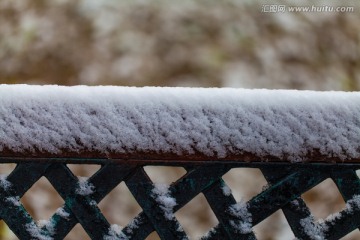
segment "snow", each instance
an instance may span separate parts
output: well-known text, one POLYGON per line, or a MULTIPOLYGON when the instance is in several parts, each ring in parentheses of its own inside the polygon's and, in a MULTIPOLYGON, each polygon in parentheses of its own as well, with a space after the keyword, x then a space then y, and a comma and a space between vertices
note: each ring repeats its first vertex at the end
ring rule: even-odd
POLYGON ((0 175, 0 188, 1 186, 4 190, 8 190, 11 186, 12 185, 7 179, 7 175, 1 174, 0 175))
POLYGON ((360 157, 360 92, 325 92, 284 90, 212 88, 207 89, 195 88, 171 88, 149 87, 142 88, 103 86, 95 87, 77 86, 73 87, 51 86, 0 85, 0 151, 22 154, 33 153, 60 154, 65 151, 74 153, 89 152, 110 156, 118 155, 127 156, 134 153, 145 153, 170 154, 179 156, 196 154, 216 158, 223 158, 245 154, 252 154, 262 160, 266 160, 270 157, 293 161, 306 160, 309 154, 314 153, 343 160, 360 157))
POLYGON ((331 215, 326 218, 324 222, 330 223, 337 219, 341 218, 343 213, 347 214, 352 213, 354 210, 354 208, 359 210, 360 208, 360 195, 356 195, 351 198, 353 199, 351 199, 346 202, 345 209, 339 213, 336 213, 331 215))
POLYGON ((110 226, 108 236, 107 234, 104 238, 104 240, 128 240, 128 238, 122 231, 122 227, 121 227, 118 225, 114 224, 110 226))
POLYGON ((353 212, 355 207, 355 209, 359 210, 360 208, 360 195, 354 195, 351 199, 347 201, 345 207, 342 211, 338 213, 332 214, 325 219, 320 219, 316 222, 314 221, 314 217, 311 215, 308 217, 300 220, 300 223, 304 229, 305 233, 313 240, 324 240, 325 238, 324 232, 327 230, 329 225, 333 224, 334 221, 341 218, 343 214, 349 214, 353 212))
POLYGON ((46 235, 44 231, 35 224, 36 223, 30 222, 32 223, 27 223, 25 226, 26 229, 34 239, 43 240, 52 240, 53 238, 49 236, 46 235))
POLYGON ((300 203, 298 199, 295 199, 291 201, 291 204, 296 207, 296 209, 300 210, 300 203))
POLYGON ((39 220, 37 223, 37 224, 40 228, 44 228, 45 227, 48 232, 52 235, 55 234, 55 223, 53 221, 45 220, 39 220))
POLYGON ((248 205, 245 201, 241 201, 231 206, 229 209, 230 214, 238 219, 239 220, 230 220, 230 224, 241 233, 243 234, 247 234, 252 232, 252 216, 250 212, 248 210, 248 205))
POLYGON ((218 231, 214 228, 212 228, 199 240, 206 239, 207 239, 211 237, 211 236, 217 232, 218 231))
POLYGON ((360 195, 355 195, 351 198, 353 199, 348 200, 346 204, 346 209, 350 210, 348 211, 353 211, 353 209, 354 207, 359 208, 360 208, 360 195))
POLYGON ((61 207, 56 210, 56 214, 57 214, 63 218, 69 220, 70 213, 66 212, 64 208, 62 207, 61 207))
POLYGON ((139 228, 139 226, 142 222, 141 219, 137 218, 135 218, 128 224, 128 228, 126 229, 127 233, 132 234, 134 230, 139 228))
POLYGON ((230 188, 229 188, 226 184, 222 186, 222 191, 225 196, 230 196, 232 192, 230 188))
POLYGON ((95 188, 92 184, 88 182, 88 178, 86 177, 79 177, 78 188, 76 189, 76 193, 80 195, 85 196, 89 195, 93 193, 95 188))
POLYGON ((20 199, 20 197, 18 196, 13 196, 9 197, 6 197, 5 200, 6 201, 11 203, 15 206, 21 206, 20 199))
POLYGON ((152 191, 152 195, 156 201, 160 206, 160 208, 164 211, 164 215, 166 219, 171 220, 174 218, 174 214, 173 209, 177 204, 175 198, 172 198, 169 189, 169 185, 165 184, 154 184, 154 187, 152 191))
POLYGON ((308 217, 300 220, 300 225, 303 227, 304 231, 309 238, 313 240, 325 240, 324 231, 325 229, 323 223, 322 225, 320 220, 319 223, 314 222, 314 218, 312 215, 308 217))

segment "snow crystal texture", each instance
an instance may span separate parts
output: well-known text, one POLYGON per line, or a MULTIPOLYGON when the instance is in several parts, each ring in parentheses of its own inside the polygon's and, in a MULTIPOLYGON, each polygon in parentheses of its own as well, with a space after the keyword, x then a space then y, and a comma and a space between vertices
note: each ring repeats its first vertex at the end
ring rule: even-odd
POLYGON ((314 150, 322 155, 341 159, 360 158, 360 92, 324 92, 285 90, 267 90, 176 88, 94 87, 78 86, 74 87, 11 85, 0 85, 0 151, 11 151, 17 153, 40 152, 54 154, 60 154, 65 150, 74 152, 91 151, 104 154, 163 153, 180 155, 200 154, 204 156, 220 158, 248 153, 261 157, 270 156, 295 161, 301 160, 314 150))
POLYGON ((1 186, 4 190, 8 190, 12 185, 7 179, 7 175, 0 174, 0 188, 1 186))
POLYGON ((77 186, 76 193, 83 196, 91 195, 90 194, 94 193, 94 189, 95 189, 94 185, 88 182, 88 178, 86 177, 79 177, 78 188, 77 186))
POLYGON ((121 227, 118 225, 114 224, 110 226, 109 233, 104 238, 104 240, 126 240, 130 239, 122 232, 122 227, 121 227))
POLYGON ((359 210, 360 208, 360 195, 354 195, 351 199, 347 201, 344 209, 340 212, 333 214, 332 214, 325 219, 319 219, 319 220, 315 222, 313 214, 308 217, 300 220, 300 223, 304 229, 305 233, 309 236, 309 239, 316 240, 322 240, 326 239, 325 236, 324 232, 328 230, 329 225, 331 225, 337 220, 342 218, 345 213, 345 215, 347 214, 354 213, 354 210, 359 210))
POLYGON ((69 220, 70 213, 69 213, 62 207, 61 207, 57 209, 56 212, 58 215, 65 219, 69 220))
POLYGON ((152 195, 159 204, 160 208, 164 211, 164 215, 166 219, 171 220, 174 218, 174 214, 173 209, 177 204, 175 198, 171 197, 171 194, 169 188, 170 186, 166 184, 155 184, 153 189, 152 191, 152 195))
POLYGON ((30 233, 33 238, 33 239, 44 240, 53 240, 53 238, 49 236, 47 236, 45 232, 34 223, 32 221, 31 223, 27 223, 25 226, 27 231, 30 233))
POLYGON ((231 206, 229 209, 230 214, 236 217, 238 219, 236 220, 230 220, 230 224, 241 233, 246 234, 251 233, 252 231, 252 216, 250 212, 248 210, 248 205, 245 201, 241 201, 231 206))

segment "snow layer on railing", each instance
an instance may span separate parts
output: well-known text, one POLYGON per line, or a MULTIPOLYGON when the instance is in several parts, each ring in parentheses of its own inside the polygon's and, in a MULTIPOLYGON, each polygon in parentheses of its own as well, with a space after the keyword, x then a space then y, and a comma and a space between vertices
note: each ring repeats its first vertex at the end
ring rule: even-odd
POLYGON ((268 156, 295 161, 300 161, 308 154, 315 151, 324 156, 335 157, 343 160, 360 157, 360 93, 299 91, 291 90, 200 89, 196 88, 169 88, 91 87, 79 86, 75 87, 8 85, 0 85, 0 151, 8 150, 19 153, 36 151, 60 155, 65 149, 73 152, 92 151, 105 154, 116 153, 131 154, 149 152, 182 155, 200 154, 215 158, 226 158, 227 156, 248 153, 258 156, 268 156))

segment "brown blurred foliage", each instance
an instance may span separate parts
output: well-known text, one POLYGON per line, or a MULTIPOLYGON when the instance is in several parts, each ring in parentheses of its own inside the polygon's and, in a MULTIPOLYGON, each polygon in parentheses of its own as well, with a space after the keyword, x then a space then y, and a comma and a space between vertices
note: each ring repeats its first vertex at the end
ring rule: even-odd
MULTIPOLYGON (((354 13, 261 13, 261 3, 233 0, 167 1, 163 0, 143 1, 73 0, 39 0, 35 1, 21 0, 0 0, 0 83, 46 83, 70 85, 83 84, 91 85, 104 84, 142 86, 146 85, 169 86, 211 86, 285 88, 328 90, 350 90, 359 88, 360 75, 359 60, 360 55, 359 40, 360 24, 359 1, 341 1, 342 4, 349 3, 356 8, 354 13)), ((314 4, 314 1, 302 1, 302 4, 314 4)), ((340 2, 328 0, 327 4, 340 2)))

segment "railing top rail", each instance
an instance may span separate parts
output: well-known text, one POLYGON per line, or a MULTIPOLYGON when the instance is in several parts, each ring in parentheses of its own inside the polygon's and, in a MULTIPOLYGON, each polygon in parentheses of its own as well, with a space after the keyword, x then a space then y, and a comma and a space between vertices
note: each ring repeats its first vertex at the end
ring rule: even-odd
POLYGON ((81 87, 8 85, 0 85, 0 157, 73 158, 97 158, 125 160, 164 160, 205 161, 219 160, 240 161, 343 162, 360 162, 360 93, 299 91, 289 90, 263 90, 178 88, 81 87))

